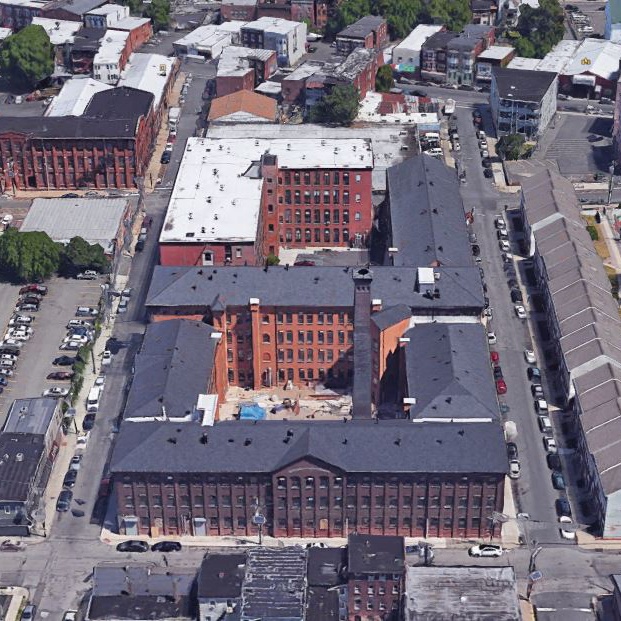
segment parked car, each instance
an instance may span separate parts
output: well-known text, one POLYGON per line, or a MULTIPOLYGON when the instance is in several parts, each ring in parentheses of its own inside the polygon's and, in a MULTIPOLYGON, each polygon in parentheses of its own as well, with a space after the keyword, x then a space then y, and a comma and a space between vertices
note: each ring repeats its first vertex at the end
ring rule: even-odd
POLYGON ((546 414, 548 413, 548 405, 546 400, 542 398, 538 398, 540 399, 535 399, 534 404, 535 411, 539 414, 541 413, 546 414))
POLYGON ((552 430, 552 426, 550 418, 547 416, 539 416, 538 419, 538 425, 540 429, 541 432, 551 432, 552 430))
POLYGON ((507 386, 505 381, 502 379, 498 379, 496 382, 496 386, 497 394, 502 395, 502 394, 506 394, 507 390, 507 386))
POLYGON ((540 381, 541 379, 541 372, 539 368, 537 367, 529 367, 527 370, 527 376, 530 381, 540 381))
POLYGON ((72 341, 62 343, 59 348, 60 350, 67 351, 78 351, 83 344, 77 341, 72 340, 72 341))
POLYGON ((77 474, 78 474, 77 470, 69 469, 65 475, 63 481, 63 487, 70 488, 74 486, 77 479, 77 474))
POLYGON ((492 365, 497 365, 499 362, 500 357, 498 352, 496 351, 490 351, 490 361, 492 365))
POLYGON ((112 360, 112 352, 109 350, 104 350, 102 354, 102 360, 101 364, 105 366, 110 365, 110 364, 112 360))
POLYGON ((144 248, 145 244, 145 240, 141 239, 139 239, 136 244, 135 249, 136 251, 141 252, 144 248))
POLYGON ((493 369, 493 376, 495 380, 503 379, 503 375, 502 368, 499 366, 494 366, 493 369))
POLYGON ((543 438, 544 447, 546 451, 546 452, 554 454, 558 452, 558 447, 557 447, 555 439, 547 436, 543 438))
POLYGON ((4 368, 0 367, 0 376, 5 377, 12 377, 14 373, 12 369, 10 368, 4 368))
POLYGON ((571 518, 567 516, 562 516, 558 518, 559 524, 559 531, 562 538, 568 540, 575 540, 577 536, 574 528, 574 524, 571 518))
POLYGON ((556 512, 558 517, 566 516, 570 518, 572 514, 571 507, 569 502, 566 498, 562 497, 555 500, 555 506, 556 512))
POLYGON ((44 296, 47 294, 48 290, 47 286, 42 285, 38 284, 28 284, 23 287, 19 290, 19 294, 22 295, 29 293, 36 293, 44 296))
POLYGON ((98 375, 94 382, 94 385, 103 387, 105 385, 106 377, 104 374, 99 374, 101 375, 98 375))
POLYGON ((507 453, 510 460, 517 459, 518 457, 518 451, 517 444, 514 442, 507 442, 507 453))
POLYGON ((546 456, 546 460, 548 467, 552 470, 562 470, 562 465, 560 457, 557 453, 551 453, 546 456))
POLYGON ((34 317, 27 315, 23 315, 17 314, 12 317, 9 321, 9 326, 16 326, 23 325, 30 326, 34 321, 34 317))
POLYGON ((26 312, 38 312, 39 308, 39 304, 29 303, 20 303, 15 307, 15 311, 26 312))
POLYGON ((90 431, 83 434, 79 435, 76 442, 76 447, 85 449, 87 445, 90 437, 90 431))
POLYGON ((91 270, 87 270, 85 271, 77 274, 76 279, 81 280, 96 280, 98 277, 98 273, 95 271, 91 270))
POLYGON ((71 502, 73 498, 73 492, 69 490, 62 490, 59 495, 57 500, 56 507, 56 511, 61 512, 66 512, 69 510, 71 502))
POLYGON ((487 336, 488 344, 493 345, 497 343, 497 338, 495 332, 493 332, 491 331, 487 333, 487 336))
POLYGON ((140 553, 149 551, 149 546, 147 542, 139 540, 129 540, 120 543, 116 546, 116 550, 122 552, 135 552, 140 553))
POLYGON ((471 547, 468 552, 470 556, 477 557, 492 557, 497 558, 503 555, 503 549, 500 545, 494 544, 479 544, 471 547))
POLYGON ((69 468, 76 471, 80 470, 81 466, 81 463, 83 455, 81 454, 74 454, 74 455, 71 460, 69 468))
POLYGON ((35 605, 29 604, 24 608, 20 617, 21 621, 32 621, 35 619, 37 608, 35 605))
POLYGON ((15 357, 15 360, 21 353, 20 345, 23 343, 16 341, 15 344, 11 344, 4 342, 0 345, 0 355, 10 355, 15 357))
POLYGON ((63 339, 63 343, 75 342, 79 344, 83 345, 88 343, 90 339, 84 335, 76 334, 72 332, 71 334, 63 339))
POLYGON ((514 304, 514 311, 519 320, 524 320, 527 318, 527 314, 525 309, 523 305, 518 304, 514 304))
POLYGON ((4 551, 13 552, 18 552, 25 551, 28 545, 20 541, 11 541, 10 539, 6 539, 0 543, 0 552, 4 551))
POLYGON ((524 357, 527 363, 530 364, 536 364, 536 357, 534 351, 530 349, 525 349, 524 352, 524 357))
POLYGON ((496 228, 499 229, 506 229, 506 223, 504 217, 500 215, 497 215, 494 219, 494 223, 496 228))
POLYGON ((502 252, 510 252, 511 248, 509 242, 506 240, 501 240, 497 243, 499 243, 499 247, 502 252))
POLYGON ((99 313, 98 309, 91 307, 87 307, 81 306, 77 308, 75 315, 77 317, 96 317, 99 313))
POLYGON ((182 548, 182 544, 178 542, 174 541, 164 541, 153 544, 151 547, 151 550, 157 552, 171 552, 180 551, 182 548))
POLYGON ((43 391, 42 396, 44 397, 61 398, 67 396, 70 392, 68 388, 65 388, 56 386, 50 388, 43 391))
POLYGON ((555 490, 565 490, 566 486, 564 478, 561 472, 553 471, 551 475, 552 484, 555 490))
POLYGON ((126 299, 121 299, 118 305, 117 310, 117 314, 123 314, 127 312, 128 304, 128 300, 126 299))
POLYGON ((509 469, 509 477, 513 479, 517 479, 520 477, 521 469, 520 462, 516 459, 512 459, 509 463, 510 468, 509 469))
POLYGON ((84 418, 82 424, 82 429, 85 431, 89 431, 94 427, 96 414, 94 413, 87 413, 84 418))
POLYGON ((53 360, 52 364, 55 366, 71 366, 77 361, 77 357, 63 355, 58 357, 53 360))
POLYGON ((67 329, 72 329, 78 327, 83 327, 88 329, 92 329, 93 325, 91 321, 86 320, 82 319, 71 319, 67 325, 67 329))
POLYGON ((65 612, 63 616, 62 621, 77 621, 77 617, 78 611, 74 610, 70 610, 65 612))
POLYGON ((167 164, 170 162, 171 158, 171 152, 169 151, 164 151, 161 156, 160 160, 161 164, 167 164))
POLYGON ((523 302, 523 296, 521 290, 518 288, 512 288, 510 292, 510 297, 512 302, 514 303, 523 302))

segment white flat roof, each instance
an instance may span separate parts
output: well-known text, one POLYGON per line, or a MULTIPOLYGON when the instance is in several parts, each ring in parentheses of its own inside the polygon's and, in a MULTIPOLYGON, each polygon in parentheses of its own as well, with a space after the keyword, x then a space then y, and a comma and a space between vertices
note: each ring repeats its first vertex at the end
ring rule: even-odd
POLYGON ((250 64, 247 58, 254 58, 265 62, 276 53, 272 50, 245 48, 241 46, 229 46, 224 48, 218 60, 217 72, 217 76, 225 76, 244 75, 250 68, 250 64))
POLYGON ((111 3, 93 9, 87 12, 88 15, 105 15, 117 13, 124 13, 126 10, 124 5, 120 5, 111 3))
POLYGON ((541 59, 522 57, 517 56, 512 59, 507 66, 508 68, 515 69, 532 70, 536 70, 537 67, 541 59))
POLYGON ((373 168, 373 154, 368 140, 359 139, 323 140, 319 138, 298 139, 216 138, 198 138, 190 137, 188 141, 173 189, 160 239, 160 243, 183 242, 207 242, 228 241, 253 242, 256 236, 263 180, 259 177, 258 164, 265 153, 277 155, 279 168, 373 168))
POLYGON ((260 30, 267 32, 282 34, 287 34, 301 25, 301 23, 279 18, 264 16, 254 21, 250 22, 245 25, 245 28, 260 30))
POLYGON ((261 93, 269 95, 270 94, 278 94, 282 92, 282 86, 280 83, 271 81, 265 81, 259 85, 255 88, 255 92, 261 93))
POLYGON ((74 115, 79 116, 83 114, 84 110, 94 95, 99 92, 111 89, 112 86, 85 76, 75 76, 66 81, 58 95, 54 97, 52 101, 45 112, 45 116, 53 117, 74 115))
POLYGON ((111 25, 110 27, 115 29, 124 30, 132 30, 142 26, 146 23, 152 21, 148 18, 144 17, 127 16, 120 19, 111 25))
POLYGON ((580 41, 568 40, 562 40, 538 63, 537 70, 542 71, 548 71, 560 73, 563 68, 576 52, 581 43, 580 41))
POLYGON ((82 27, 82 23, 74 21, 53 19, 40 17, 33 17, 32 24, 42 26, 50 38, 52 45, 62 45, 68 42, 73 42, 75 33, 82 27))
POLYGON ((107 253, 111 253, 114 247, 116 236, 127 208, 128 198, 117 199, 83 198, 69 199, 57 198, 51 199, 35 198, 28 212, 21 227, 21 231, 45 231, 53 241, 68 243, 71 238, 79 236, 91 244, 98 243, 107 253))
POLYGON ((393 54, 397 53, 399 49, 420 50, 423 44, 429 37, 443 29, 443 25, 436 25, 420 24, 404 39, 393 48, 393 54))
POLYGON ((509 46, 505 46, 493 45, 484 51, 477 57, 477 61, 482 60, 501 60, 514 51, 515 48, 509 46))
POLYGON ((0 41, 4 40, 6 38, 12 34, 12 29, 10 28, 0 28, 0 41))
POLYGON ((112 30, 108 29, 101 40, 99 50, 94 59, 94 64, 103 64, 108 62, 113 63, 117 63, 125 46, 129 33, 125 31, 112 30))
POLYGON ((165 88, 175 62, 175 58, 165 56, 158 54, 149 54, 135 53, 130 56, 128 64, 123 71, 118 86, 123 86, 130 87, 149 92, 154 95, 154 108, 158 107, 163 96, 165 88), (166 71, 160 71, 163 67, 166 71))
POLYGON ((188 47, 203 47, 207 49, 224 39, 229 38, 232 33, 239 32, 242 26, 245 22, 238 21, 234 22, 224 23, 220 25, 210 25, 200 26, 183 37, 174 42, 174 45, 178 45, 188 47))
POLYGON ((18 7, 39 9, 44 7, 50 3, 50 0, 2 0, 2 5, 13 6, 18 6, 18 7))

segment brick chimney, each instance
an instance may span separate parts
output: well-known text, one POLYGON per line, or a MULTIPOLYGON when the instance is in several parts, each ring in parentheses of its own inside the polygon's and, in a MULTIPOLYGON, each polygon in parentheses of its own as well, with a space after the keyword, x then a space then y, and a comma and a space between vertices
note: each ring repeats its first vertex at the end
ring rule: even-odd
POLYGON ((372 354, 370 326, 371 310, 371 285, 373 274, 369 268, 358 268, 353 270, 352 275, 354 282, 354 373, 352 403, 352 416, 356 419, 372 419, 372 410, 371 406, 372 396, 372 354))

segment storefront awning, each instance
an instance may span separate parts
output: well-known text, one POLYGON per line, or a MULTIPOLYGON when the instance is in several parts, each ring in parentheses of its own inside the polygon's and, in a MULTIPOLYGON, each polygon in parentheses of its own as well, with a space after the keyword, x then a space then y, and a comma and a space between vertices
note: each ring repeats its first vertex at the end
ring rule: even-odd
POLYGON ((577 74, 572 77, 572 83, 576 85, 583 85, 594 86, 596 80, 595 76, 581 74, 577 74))

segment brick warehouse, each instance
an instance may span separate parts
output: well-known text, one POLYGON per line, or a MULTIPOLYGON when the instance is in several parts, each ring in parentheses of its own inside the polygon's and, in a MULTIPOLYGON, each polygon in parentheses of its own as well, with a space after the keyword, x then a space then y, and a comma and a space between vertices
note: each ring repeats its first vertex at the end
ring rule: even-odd
POLYGON ((132 88, 120 87, 95 94, 81 116, 49 117, 0 117, 0 183, 2 191, 95 188, 137 188, 137 178, 143 175, 157 130, 152 94, 132 88))
POLYGON ((401 421, 300 422, 282 421, 241 422, 228 420, 207 428, 197 423, 123 422, 111 461, 120 532, 129 535, 257 535, 257 528, 251 520, 257 510, 266 516, 268 532, 275 537, 342 537, 352 532, 427 537, 483 537, 491 535, 491 513, 502 510, 507 459, 500 425, 485 423, 409 423, 401 421))
POLYGON ((268 254, 278 255, 279 247, 335 246, 346 247, 365 246, 372 226, 373 210, 371 191, 373 156, 369 141, 358 139, 328 140, 312 139, 285 140, 190 138, 177 176, 160 239, 160 263, 166 265, 260 265, 268 254))
MULTIPOLYGON (((184 318, 207 322, 226 336, 228 385, 255 387, 324 381, 334 385, 350 385, 353 374, 354 287, 351 271, 340 267, 274 267, 263 269, 255 267, 191 268, 159 266, 155 268, 145 305, 150 317, 154 321, 176 318, 184 318)), ((395 332, 391 327, 406 330, 411 321, 476 320, 483 311, 483 296, 478 269, 474 267, 445 269, 436 268, 438 297, 430 296, 425 286, 419 287, 419 270, 414 268, 376 267, 372 284, 371 333, 377 335, 375 343, 378 360, 385 360, 404 332, 395 332), (403 305, 407 313, 401 314, 403 305)))

